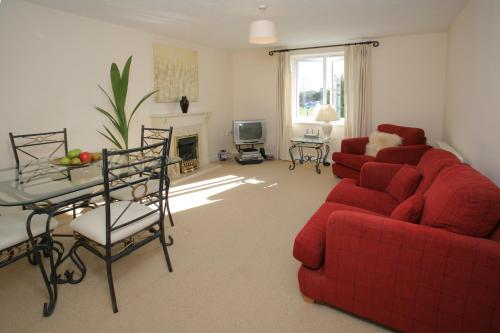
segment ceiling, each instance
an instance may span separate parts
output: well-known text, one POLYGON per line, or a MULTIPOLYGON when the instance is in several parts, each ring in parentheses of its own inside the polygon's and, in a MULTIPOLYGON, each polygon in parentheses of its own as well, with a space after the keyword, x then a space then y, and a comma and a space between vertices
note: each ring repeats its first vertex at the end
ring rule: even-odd
POLYGON ((222 49, 235 50, 257 47, 248 43, 248 26, 252 20, 263 17, 271 19, 276 23, 279 41, 274 47, 285 47, 315 45, 333 42, 386 36, 446 31, 467 0, 263 0, 259 1, 255 0, 27 0, 30 2, 72 13, 142 30, 156 33, 180 40, 189 41, 222 49), (264 3, 269 7, 264 14, 259 13, 258 5, 264 3))

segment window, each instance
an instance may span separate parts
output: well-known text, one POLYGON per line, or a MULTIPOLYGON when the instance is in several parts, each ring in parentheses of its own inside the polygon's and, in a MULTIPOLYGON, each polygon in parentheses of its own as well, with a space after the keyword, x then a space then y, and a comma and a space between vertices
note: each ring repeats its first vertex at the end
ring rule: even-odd
POLYGON ((331 55, 305 56, 296 57, 293 62, 293 83, 292 118, 294 122, 314 122, 320 105, 325 104, 331 104, 336 110, 340 118, 344 118, 344 59, 343 55, 331 55))

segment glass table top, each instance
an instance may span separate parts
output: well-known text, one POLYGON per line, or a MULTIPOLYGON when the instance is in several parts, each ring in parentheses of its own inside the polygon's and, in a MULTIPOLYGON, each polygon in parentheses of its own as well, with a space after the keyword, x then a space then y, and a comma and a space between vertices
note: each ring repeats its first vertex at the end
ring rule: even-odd
POLYGON ((326 138, 318 137, 306 137, 302 136, 304 137, 294 137, 290 139, 290 141, 300 143, 320 144, 328 143, 330 140, 326 138))
MULTIPOLYGON (((32 204, 90 188, 99 185, 103 184, 102 161, 96 162, 85 166, 73 167, 59 166, 53 164, 47 160, 41 160, 28 166, 18 168, 14 167, 4 169, 0 169, 0 206, 19 206, 32 204)), ((170 165, 181 162, 181 159, 177 157, 170 157, 166 165, 170 165)))

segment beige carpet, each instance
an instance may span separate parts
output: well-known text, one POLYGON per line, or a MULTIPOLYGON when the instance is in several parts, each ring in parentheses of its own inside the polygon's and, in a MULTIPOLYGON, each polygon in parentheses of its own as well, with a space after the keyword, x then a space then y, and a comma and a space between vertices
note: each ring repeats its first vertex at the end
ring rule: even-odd
POLYGON ((300 165, 293 171, 288 171, 288 162, 273 161, 258 165, 241 166, 231 162, 223 163, 222 167, 173 188, 171 198, 175 227, 168 230, 175 239, 175 244, 169 248, 174 268, 174 273, 168 273, 159 242, 155 242, 114 264, 114 277, 119 310, 116 315, 112 312, 103 262, 82 250, 82 257, 89 270, 84 281, 78 285, 64 285, 59 287, 59 297, 54 314, 49 318, 43 318, 41 312, 46 296, 39 271, 23 260, 0 270, 0 332, 249 332, 383 332, 382 328, 324 305, 304 303, 298 290, 297 273, 300 264, 291 256, 294 236, 324 199, 337 180, 332 175, 330 168, 324 167, 322 175, 317 175, 310 164, 300 165))

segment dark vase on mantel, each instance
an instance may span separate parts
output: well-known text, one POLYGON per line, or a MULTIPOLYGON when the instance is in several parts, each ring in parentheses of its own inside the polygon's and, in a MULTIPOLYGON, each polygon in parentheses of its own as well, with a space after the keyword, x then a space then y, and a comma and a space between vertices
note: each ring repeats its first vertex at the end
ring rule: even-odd
POLYGON ((182 112, 183 113, 187 113, 189 106, 189 101, 186 96, 182 96, 181 100, 180 101, 180 105, 182 112))

